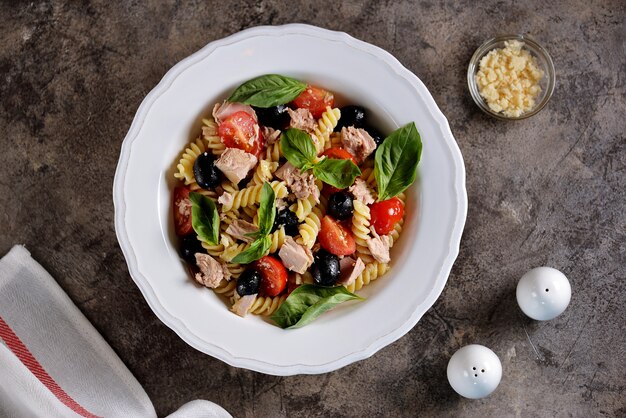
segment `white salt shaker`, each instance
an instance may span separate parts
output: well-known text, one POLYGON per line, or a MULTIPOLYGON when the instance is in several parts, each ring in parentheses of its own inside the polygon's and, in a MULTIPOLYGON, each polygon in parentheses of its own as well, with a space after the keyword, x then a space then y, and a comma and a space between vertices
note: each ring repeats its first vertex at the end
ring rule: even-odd
POLYGON ((550 267, 539 267, 529 271, 522 276, 517 286, 516 293, 517 302, 523 312, 532 319, 543 321, 553 319, 562 313, 568 307, 571 297, 571 287, 569 282, 565 275, 558 270, 550 267))
POLYGON ((500 382, 502 374, 502 368, 501 363, 497 355, 491 350, 483 345, 472 344, 461 348, 452 356, 448 364, 447 371, 448 380, 453 389, 459 394, 464 397, 472 399, 477 399, 485 397, 491 393, 496 389, 500 382))

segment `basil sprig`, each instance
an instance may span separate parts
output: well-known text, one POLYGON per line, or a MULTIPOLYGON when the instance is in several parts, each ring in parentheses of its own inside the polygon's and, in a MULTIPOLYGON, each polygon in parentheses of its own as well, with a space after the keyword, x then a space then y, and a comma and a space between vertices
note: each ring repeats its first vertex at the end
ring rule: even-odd
POLYGON ((281 305, 271 317, 281 328, 299 328, 308 324, 314 320, 321 314, 341 303, 352 300, 364 300, 364 299, 348 291, 344 286, 326 287, 310 284, 305 284, 295 289, 281 305))
POLYGON ((192 226, 199 238, 212 245, 217 245, 219 238, 219 232, 220 218, 214 201, 203 195, 192 191, 189 195, 192 205, 192 226))
POLYGON ((316 163, 317 156, 316 149, 310 137, 306 132, 294 128, 290 128, 283 132, 281 139, 281 148, 284 155, 289 162, 297 168, 303 171, 311 169, 315 176, 324 182, 339 189, 343 189, 353 184, 356 177, 361 174, 360 169, 350 160, 330 159, 326 158, 316 163))
POLYGON ((421 157, 422 145, 421 138, 413 121, 393 132, 390 136, 385 139, 376 151, 374 172, 378 188, 378 201, 384 201, 396 196, 404 191, 415 181, 417 166, 421 157))
POLYGON ((227 101, 232 102, 239 102, 259 107, 266 108, 288 103, 295 99, 298 95, 306 89, 306 84, 298 80, 285 76, 274 74, 267 74, 252 79, 242 84, 235 89, 227 101))
POLYGON ((232 263, 247 264, 260 258, 267 254, 271 246, 271 241, 270 234, 274 223, 276 212, 275 193, 269 183, 265 182, 262 187, 259 206, 258 215, 259 231, 253 234, 255 238, 250 247, 233 258, 232 263))

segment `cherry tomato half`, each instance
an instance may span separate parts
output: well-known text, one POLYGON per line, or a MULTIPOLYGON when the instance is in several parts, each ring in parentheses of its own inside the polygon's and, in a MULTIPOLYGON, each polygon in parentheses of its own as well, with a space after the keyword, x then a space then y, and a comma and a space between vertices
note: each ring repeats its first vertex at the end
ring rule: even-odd
MULTIPOLYGON (((339 159, 350 160, 356 165, 356 161, 353 156, 349 152, 342 148, 338 147, 334 147, 326 150, 321 155, 331 159, 339 159)), ((337 192, 342 190, 330 185, 324 183, 322 193, 327 199, 331 195, 337 192)))
POLYGON ((344 149, 340 147, 335 147, 325 150, 322 154, 322 156, 326 156, 331 159, 337 159, 350 160, 356 165, 358 165, 354 156, 344 149))
POLYGON ((221 122, 218 129, 218 133, 222 141, 227 147, 234 148, 238 148, 257 156, 259 155, 263 145, 263 138, 259 126, 253 117, 248 113, 244 111, 238 111, 229 116, 221 122))
POLYGON ((396 223, 402 219, 404 215, 404 205, 400 199, 396 197, 380 202, 375 203, 370 205, 370 209, 371 223, 379 235, 386 235, 392 231, 396 223))
POLYGON ((332 108, 334 104, 334 95, 328 91, 320 88, 309 85, 306 88, 292 103, 298 108, 303 108, 308 109, 315 118, 319 118, 326 109, 327 105, 332 108))
POLYGON ((173 210, 175 231, 178 236, 183 236, 187 235, 193 231, 192 222, 192 205, 189 197, 190 189, 187 187, 177 187, 174 189, 173 210))
POLYGON ((356 243, 351 231, 329 216, 325 216, 322 220, 321 227, 318 238, 321 247, 334 255, 349 255, 355 252, 356 248, 356 243))
POLYGON ((287 284, 288 274, 287 270, 284 266, 281 261, 271 256, 264 256, 255 262, 253 268, 257 270, 261 275, 260 293, 266 296, 276 296, 283 292, 287 284))

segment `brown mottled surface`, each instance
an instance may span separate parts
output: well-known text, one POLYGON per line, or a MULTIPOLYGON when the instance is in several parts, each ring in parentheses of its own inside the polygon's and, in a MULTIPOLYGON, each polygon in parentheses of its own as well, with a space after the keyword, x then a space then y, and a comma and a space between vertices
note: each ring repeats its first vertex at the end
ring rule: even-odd
POLYGON ((0 2, 0 254, 22 242, 58 281, 142 383, 160 415, 168 414, 185 402, 197 398, 213 400, 237 416, 626 416, 626 197, 626 5, 623 1, 443 2, 333 2, 258 1, 249 6, 233 7, 223 2, 110 2, 87 1, 0 2), (297 21, 340 30, 386 49, 422 79, 449 120, 466 161, 469 212, 460 254, 441 298, 409 334, 369 359, 321 376, 274 377, 232 368, 189 347, 154 316, 130 277, 114 234, 111 189, 120 146, 140 102, 172 65, 209 42, 250 26, 297 21), (547 108, 529 120, 514 123, 498 121, 483 115, 471 101, 465 83, 466 65, 475 48, 489 36, 513 32, 526 32, 542 42, 555 60, 558 86, 547 108), (528 268, 547 264, 563 271, 574 286, 570 309, 553 321, 538 323, 521 316, 513 297, 517 280, 528 268), (491 397, 476 401, 461 399, 448 386, 444 369, 452 352, 469 342, 490 346, 503 360, 503 383, 491 397))

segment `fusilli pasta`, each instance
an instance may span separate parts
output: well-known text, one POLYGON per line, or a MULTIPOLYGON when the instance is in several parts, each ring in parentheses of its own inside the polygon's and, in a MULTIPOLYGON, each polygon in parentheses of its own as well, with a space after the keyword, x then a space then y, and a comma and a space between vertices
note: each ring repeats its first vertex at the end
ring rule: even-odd
POLYGON ((207 150, 210 150, 212 154, 216 156, 220 156, 225 150, 225 146, 221 140, 218 133, 218 129, 217 125, 213 119, 207 119, 203 119, 202 135, 206 142, 206 146, 207 150))
POLYGON ((352 232, 354 236, 356 244, 356 253, 366 264, 374 261, 366 242, 370 238, 370 210, 368 206, 358 200, 353 201, 354 210, 352 220, 352 232))
POLYGON ((197 138, 196 140, 191 142, 182 154, 177 167, 178 172, 174 174, 174 177, 183 181, 185 185, 196 183, 193 170, 194 164, 198 156, 202 154, 206 150, 204 142, 201 138, 197 138))
MULTIPOLYGON (((261 192, 263 185, 257 185, 255 186, 251 186, 232 193, 232 201, 222 205, 222 211, 225 212, 259 203, 260 202, 261 192)), ((287 185, 281 181, 274 181, 269 183, 274 191, 276 198, 285 198, 288 194, 287 185)))
POLYGON ((318 120, 317 125, 314 129, 313 134, 318 139, 318 154, 331 147, 330 136, 334 129, 336 127, 341 116, 341 111, 337 108, 326 107, 326 109, 318 120))
POLYGON ((390 268, 388 264, 386 263, 373 262, 366 265, 365 270, 357 278, 354 283, 347 286, 346 287, 348 291, 353 292, 359 290, 364 286, 375 280, 389 271, 390 268))

